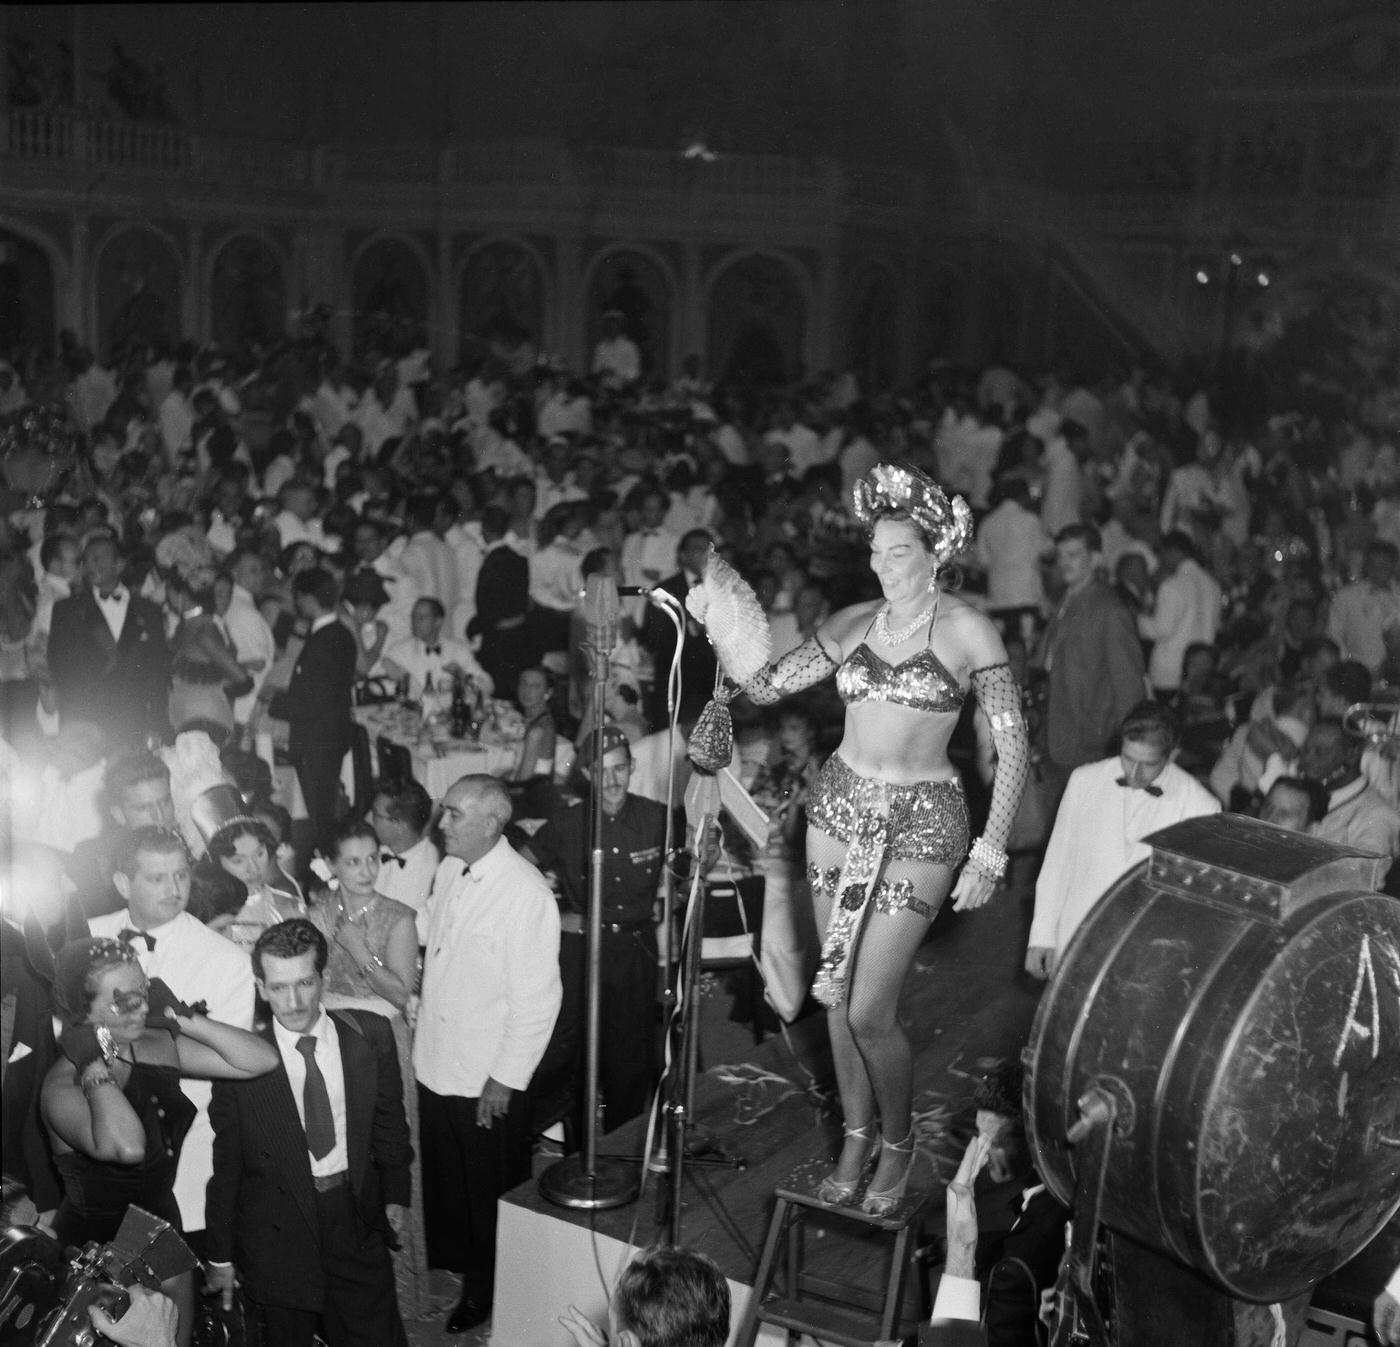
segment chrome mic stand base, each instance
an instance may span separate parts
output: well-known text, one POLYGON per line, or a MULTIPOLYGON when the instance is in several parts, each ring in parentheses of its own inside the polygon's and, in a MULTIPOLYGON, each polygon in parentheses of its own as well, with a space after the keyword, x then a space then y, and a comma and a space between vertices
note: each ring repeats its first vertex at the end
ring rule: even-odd
POLYGON ((634 1164, 624 1164, 598 1155, 590 1173, 584 1153, 576 1153, 555 1162, 539 1176, 538 1185, 540 1195, 559 1206, 579 1210, 600 1210, 620 1207, 636 1200, 641 1184, 634 1164))
MULTIPOLYGON (((733 1155, 718 1146, 709 1134, 692 1126, 687 1126, 685 1144, 685 1164, 739 1170, 748 1168, 745 1157, 733 1155)), ((670 1149, 664 1135, 671 1130, 668 1111, 668 1122, 663 1130, 663 1138, 659 1140, 646 1160, 647 1171, 653 1174, 668 1174, 671 1169, 670 1149)))

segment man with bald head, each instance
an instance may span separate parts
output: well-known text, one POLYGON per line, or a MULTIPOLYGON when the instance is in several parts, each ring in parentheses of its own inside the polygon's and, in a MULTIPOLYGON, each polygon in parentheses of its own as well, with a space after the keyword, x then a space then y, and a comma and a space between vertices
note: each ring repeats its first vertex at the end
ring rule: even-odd
POLYGON ((527 1090, 550 1037, 562 998, 558 962, 560 921, 553 895, 540 872, 511 848, 502 835, 512 810, 505 784, 487 775, 461 777, 445 794, 439 815, 445 854, 437 872, 427 910, 425 959, 412 1058, 419 1090, 425 1229, 429 1265, 463 1274, 462 1297, 445 1324, 449 1333, 467 1332, 489 1317, 493 1298, 497 1198, 530 1175, 530 1121, 527 1090))

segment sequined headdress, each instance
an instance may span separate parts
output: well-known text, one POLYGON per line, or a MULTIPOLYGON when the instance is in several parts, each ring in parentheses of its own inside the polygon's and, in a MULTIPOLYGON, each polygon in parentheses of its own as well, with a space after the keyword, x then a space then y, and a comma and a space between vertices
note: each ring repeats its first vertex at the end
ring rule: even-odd
POLYGON ((965 549, 971 540, 973 524, 971 512, 961 495, 950 499, 934 480, 914 469, 881 462, 856 483, 853 493, 854 512, 862 524, 869 526, 886 513, 905 513, 929 539, 937 565, 941 567, 965 549))

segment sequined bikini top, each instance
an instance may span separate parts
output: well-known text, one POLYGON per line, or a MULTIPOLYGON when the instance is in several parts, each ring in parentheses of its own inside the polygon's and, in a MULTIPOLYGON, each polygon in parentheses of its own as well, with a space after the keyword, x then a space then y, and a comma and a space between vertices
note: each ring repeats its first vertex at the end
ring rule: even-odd
POLYGON ((928 646, 897 664, 891 664, 877 655, 864 640, 845 660, 836 674, 836 686, 846 705, 875 701, 888 702, 931 713, 955 713, 961 710, 966 692, 928 646))

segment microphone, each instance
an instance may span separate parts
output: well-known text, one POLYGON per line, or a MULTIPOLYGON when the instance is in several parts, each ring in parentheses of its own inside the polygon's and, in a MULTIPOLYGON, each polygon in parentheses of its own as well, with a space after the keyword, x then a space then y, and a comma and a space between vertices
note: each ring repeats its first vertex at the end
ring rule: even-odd
POLYGON ((594 573, 587 578, 582 614, 588 631, 583 646, 592 654, 594 664, 593 677, 599 681, 607 681, 609 656, 617 641, 620 611, 618 586, 611 577, 601 573, 594 573))
POLYGON ((623 597, 638 597, 655 606, 663 609, 680 611, 682 607, 681 601, 669 591, 659 586, 631 585, 616 586, 616 592, 623 597))

